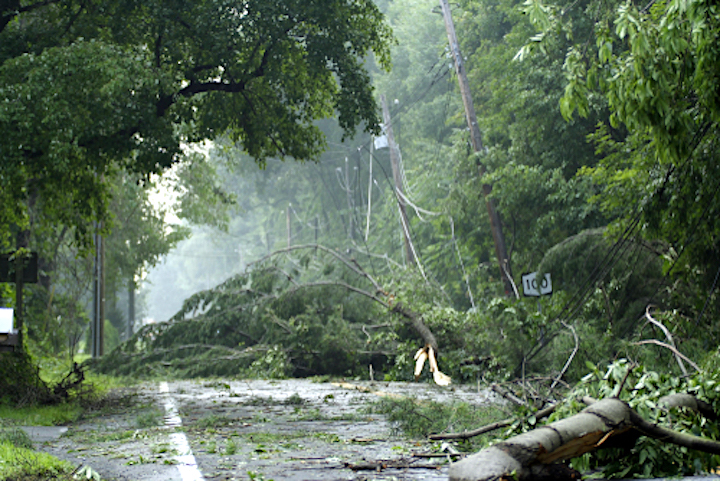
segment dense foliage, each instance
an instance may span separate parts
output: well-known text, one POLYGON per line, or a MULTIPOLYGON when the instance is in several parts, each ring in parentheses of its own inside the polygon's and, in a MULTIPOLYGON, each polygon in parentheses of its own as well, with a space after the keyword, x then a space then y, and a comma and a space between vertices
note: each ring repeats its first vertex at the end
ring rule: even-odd
MULTIPOLYGON (((457 382, 537 376, 559 383, 581 379, 586 368, 624 357, 645 365, 631 372, 627 399, 640 409, 651 395, 677 390, 708 391, 717 368, 709 363, 704 374, 673 382, 680 369, 668 348, 641 342, 669 337, 643 316, 650 311, 672 336, 678 350, 695 360, 715 351, 720 307, 717 287, 720 259, 718 212, 718 73, 720 10, 711 0, 617 1, 581 0, 462 0, 452 8, 485 150, 472 152, 443 24, 434 0, 245 2, 238 5, 220 2, 76 2, 20 3, 3 17, 0 40, 0 132, 4 134, 0 222, 7 239, 29 227, 31 248, 39 248, 58 289, 32 292, 30 332, 48 350, 61 351, 84 327, 90 262, 70 262, 93 230, 92 219, 113 220, 104 227, 111 249, 111 297, 136 282, 150 265, 163 264, 150 275, 149 304, 161 322, 149 324, 100 363, 103 369, 152 375, 366 375, 369 366, 389 379, 411 379, 414 352, 426 342, 397 306, 411 311, 437 338, 441 368, 457 382), (540 298, 502 295, 482 186, 490 183, 508 243, 507 267, 519 287, 523 272, 551 273, 554 294, 540 298), (177 215, 204 228, 172 228, 137 181, 172 164, 177 215), (378 103, 372 92, 386 96, 399 155, 396 176, 377 121, 378 103), (399 222, 398 201, 408 210, 409 226, 399 222), (406 237, 419 262, 407 266, 406 237), (318 160, 307 165, 282 161, 287 157, 318 160), (184 142, 214 141, 202 147, 185 148, 184 142)), ((618 474, 650 474, 635 468, 653 459, 654 473, 688 473, 690 453, 664 451, 642 440, 631 464, 611 464, 618 474)), ((598 396, 624 364, 577 387, 598 396)), ((122 330, 121 302, 115 302, 112 324, 122 330)), ((663 421, 668 414, 642 411, 663 421)))
MULTIPOLYGON (((642 116, 648 129, 641 129, 613 96, 631 88, 612 86, 614 72, 632 75, 631 60, 656 50, 632 51, 627 41, 642 24, 651 31, 667 17, 702 11, 661 2, 642 12, 629 5, 593 1, 546 4, 537 1, 467 0, 453 10, 486 150, 472 155, 446 47, 447 41, 440 16, 427 13, 436 5, 430 0, 399 0, 380 4, 399 42, 391 48, 395 67, 388 73, 374 72, 376 89, 388 97, 395 137, 399 145, 404 194, 410 219, 409 231, 421 265, 411 274, 403 267, 405 256, 388 151, 363 135, 343 144, 338 126, 322 124, 331 145, 318 164, 304 166, 268 161, 266 172, 247 171, 243 159, 226 140, 216 145, 214 158, 223 172, 222 185, 237 197, 242 212, 229 222, 227 235, 202 232, 195 241, 186 242, 153 290, 169 298, 174 278, 182 278, 182 289, 206 288, 243 268, 253 259, 289 245, 318 242, 343 252, 382 281, 388 293, 416 310, 441 339, 442 356, 455 378, 468 379, 487 373, 488 366, 499 366, 503 377, 525 372, 557 373, 575 350, 574 359, 565 375, 577 380, 584 364, 624 356, 647 360, 656 369, 676 370, 670 357, 648 346, 633 347, 632 342, 649 335, 642 321, 646 306, 654 304, 681 349, 698 358, 713 345, 695 335, 700 329, 716 333, 717 299, 715 288, 717 230, 713 223, 712 129, 701 131, 691 156, 673 161, 657 148, 652 125, 660 116, 642 116), (502 299, 480 184, 491 182, 506 233, 516 285, 522 273, 535 270, 553 275, 553 296, 541 298, 502 299), (480 179, 477 164, 482 163, 487 174, 480 179), (634 26, 620 32, 621 22, 634 26), (575 107, 583 115, 569 115, 575 107)), ((411 332, 400 334, 393 376, 409 376, 409 358, 419 339, 411 332)), ((679 95, 665 79, 666 94, 679 95)), ((644 100, 668 97, 661 90, 644 100)), ((686 142, 666 135, 665 144, 686 142)), ((318 267, 316 279, 322 279, 324 267, 318 267)))
MULTIPOLYGON (((667 426, 676 431, 715 440, 720 437, 717 424, 699 413, 683 408, 668 408, 660 402, 662 397, 678 393, 689 393, 710 404, 716 413, 720 407, 720 386, 717 371, 713 369, 696 372, 685 379, 652 370, 621 359, 602 369, 588 364, 590 371, 572 390, 550 420, 561 419, 576 413, 585 406, 580 400, 586 396, 598 399, 615 396, 627 402, 629 406, 647 420, 660 425, 667 426)), ((573 466, 582 471, 601 468, 608 478, 623 479, 634 477, 686 476, 710 471, 716 468, 720 460, 717 456, 670 444, 641 435, 632 448, 618 447, 607 449, 573 460, 573 466)), ((714 363, 718 353, 713 353, 709 358, 708 368, 714 363)))
POLYGON ((137 178, 160 172, 180 159, 181 142, 195 142, 227 133, 258 161, 277 155, 305 159, 316 158, 325 143, 314 121, 337 113, 340 124, 349 134, 363 122, 370 131, 378 128, 370 81, 362 62, 364 56, 373 52, 381 64, 387 67, 389 34, 376 7, 369 1, 267 2, 145 2, 105 1, 93 2, 57 1, 34 3, 17 0, 4 5, 0 27, 0 99, 0 130, 4 139, 2 154, 3 220, 2 226, 23 225, 28 200, 39 196, 56 220, 75 229, 79 241, 88 244, 88 220, 106 218, 109 195, 105 177, 125 168, 137 178))
POLYGON ((359 128, 377 131, 377 114, 365 57, 374 56, 381 68, 389 67, 388 46, 392 38, 377 7, 370 1, 266 2, 149 2, 52 0, 47 2, 12 0, 0 5, 0 198, 0 251, 33 250, 40 254, 41 285, 33 288, 26 302, 29 334, 49 350, 75 349, 88 321, 85 312, 94 268, 89 258, 96 232, 105 237, 108 316, 119 331, 127 331, 117 312, 127 292, 135 290, 142 274, 190 232, 171 223, 150 195, 157 175, 173 167, 178 180, 178 206, 172 207, 180 219, 222 227, 233 198, 218 190, 209 175, 213 169, 191 144, 225 135, 261 165, 270 157, 316 160, 326 143, 316 121, 334 115, 347 136, 359 128))

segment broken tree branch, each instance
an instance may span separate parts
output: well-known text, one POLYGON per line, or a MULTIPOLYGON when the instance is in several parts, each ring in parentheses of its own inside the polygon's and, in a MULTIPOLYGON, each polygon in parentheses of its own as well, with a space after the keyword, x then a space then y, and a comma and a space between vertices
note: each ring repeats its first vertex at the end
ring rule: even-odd
MULTIPOLYGON (((558 475, 556 462, 573 458, 592 451, 622 439, 642 433, 647 436, 689 448, 720 455, 720 442, 676 432, 646 421, 623 401, 615 398, 607 398, 594 403, 575 415, 497 443, 452 465, 449 472, 451 481, 487 481, 513 477, 521 481, 543 477, 550 479, 563 479, 558 475)), ((573 473, 568 473, 567 479, 572 479, 573 473)))
POLYGON ((305 287, 336 285, 365 296, 379 303, 392 312, 397 313, 406 318, 425 343, 433 348, 435 352, 439 352, 437 340, 433 334, 423 322, 420 315, 405 307, 399 302, 393 305, 392 298, 372 276, 365 272, 355 259, 349 259, 334 250, 319 244, 305 244, 307 245, 290 246, 276 251, 248 265, 261 264, 271 258, 280 254, 309 249, 320 250, 334 257, 357 275, 368 280, 373 285, 374 293, 339 280, 327 281, 320 281, 294 286, 286 292, 292 292, 305 287), (390 299, 387 301, 379 296, 390 299))
POLYGON ((670 346, 675 349, 675 356, 679 366, 684 376, 689 375, 680 356, 678 356, 679 351, 678 351, 673 338, 668 329, 660 322, 653 318, 650 314, 650 310, 652 306, 648 305, 645 312, 645 316, 648 320, 646 324, 651 323, 660 329, 664 333, 667 340, 670 346))
POLYGON ((291 246, 281 249, 279 249, 248 265, 247 268, 255 264, 260 264, 273 257, 279 254, 292 252, 298 250, 306 250, 311 249, 320 250, 329 254, 341 262, 358 275, 365 278, 370 281, 376 291, 382 292, 381 287, 377 281, 365 271, 358 267, 357 263, 354 263, 332 249, 319 244, 308 244, 304 245, 291 246))
POLYGON ((667 408, 680 407, 687 408, 699 413, 709 420, 716 421, 719 417, 710 404, 697 398, 691 394, 683 393, 677 393, 662 397, 658 400, 658 404, 667 408))
POLYGON ((571 330, 575 341, 575 346, 570 356, 566 362, 560 373, 557 377, 552 383, 548 392, 549 397, 554 388, 564 375, 571 363, 579 348, 579 339, 575 330, 573 326, 565 323, 564 321, 561 321, 561 324, 565 327, 571 330))
MULTIPOLYGON (((489 424, 474 430, 458 433, 434 434, 429 436, 429 440, 465 439, 468 439, 492 431, 510 426, 516 421, 514 418, 509 418, 504 420, 489 424)), ((537 420, 545 418, 554 412, 557 406, 556 404, 552 404, 532 414, 537 420)))
POLYGON ((675 356, 681 358, 690 364, 697 372, 701 372, 701 370, 697 364, 696 364, 686 356, 678 351, 676 348, 666 343, 653 339, 647 339, 649 340, 644 340, 633 343, 634 345, 638 345, 653 344, 663 347, 673 352, 675 356))
POLYGON ((519 406, 527 407, 527 403, 513 394, 509 391, 496 384, 490 386, 493 391, 509 401, 519 406))
POLYGON ((424 323, 419 315, 411 310, 403 306, 401 302, 399 302, 392 306, 391 311, 399 314, 406 318, 410 323, 411 325, 424 341, 426 345, 428 345, 438 352, 438 344, 434 335, 424 323))

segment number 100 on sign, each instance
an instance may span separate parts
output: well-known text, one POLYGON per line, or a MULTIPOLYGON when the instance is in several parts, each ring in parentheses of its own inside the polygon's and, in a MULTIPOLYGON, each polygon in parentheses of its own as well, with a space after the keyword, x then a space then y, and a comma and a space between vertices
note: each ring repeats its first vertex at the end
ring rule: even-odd
POLYGON ((523 292, 524 296, 529 296, 538 297, 543 295, 552 294, 552 285, 550 273, 546 273, 542 278, 537 278, 537 271, 523 275, 522 278, 523 292))

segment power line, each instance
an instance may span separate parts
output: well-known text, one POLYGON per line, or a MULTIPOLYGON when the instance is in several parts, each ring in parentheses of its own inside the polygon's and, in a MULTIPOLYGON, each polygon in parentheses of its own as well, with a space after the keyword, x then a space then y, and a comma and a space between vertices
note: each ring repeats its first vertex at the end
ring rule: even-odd
MULTIPOLYGON (((643 213, 637 206, 635 214, 619 239, 615 242, 610 250, 583 283, 581 287, 552 320, 550 324, 555 324, 555 321, 565 320, 574 315, 580 310, 592 293, 591 291, 599 281, 603 279, 623 255, 618 256, 622 248, 623 254, 627 249, 627 245, 639 225, 643 213), (564 312, 569 315, 563 316, 564 312)), ((662 280, 650 298, 651 302, 659 291, 667 282, 670 275, 688 246, 693 243, 695 234, 702 221, 708 221, 707 214, 720 188, 720 178, 714 187, 711 199, 707 204, 702 215, 695 222, 686 241, 677 257, 671 266, 665 273, 662 280)), ((692 147, 681 165, 683 170, 689 165, 695 151, 709 130, 712 125, 708 122, 698 129, 691 143, 692 147)), ((665 191, 676 168, 674 164, 669 166, 662 183, 648 198, 648 202, 661 197, 665 191)), ((526 361, 533 358, 543 350, 558 333, 559 329, 555 328, 555 332, 545 337, 536 343, 526 357, 526 361)), ((623 338, 636 324, 637 320, 624 331, 623 338)))

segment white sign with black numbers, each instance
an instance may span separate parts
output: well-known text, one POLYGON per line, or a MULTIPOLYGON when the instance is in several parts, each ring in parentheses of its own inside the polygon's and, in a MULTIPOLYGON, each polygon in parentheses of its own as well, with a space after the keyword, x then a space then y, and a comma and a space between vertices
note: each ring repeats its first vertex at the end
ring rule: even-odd
POLYGON ((550 273, 546 273, 543 278, 539 279, 537 277, 537 272, 531 272, 533 273, 524 274, 522 277, 523 292, 524 296, 538 297, 543 295, 552 294, 552 285, 550 273))

